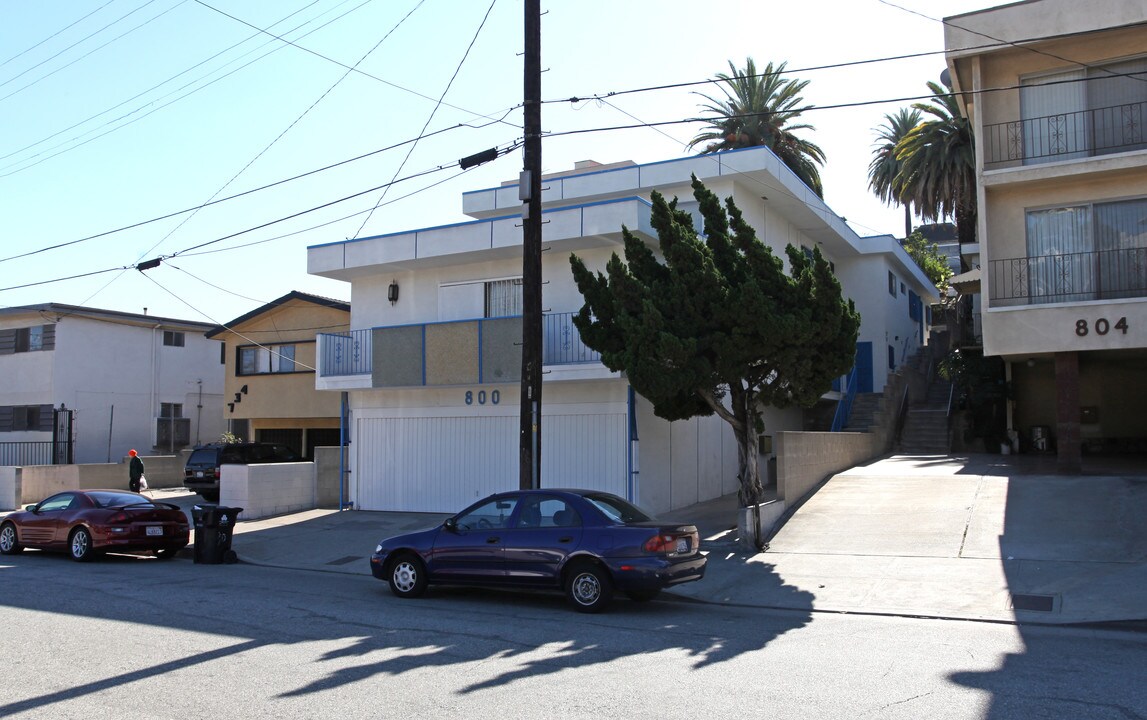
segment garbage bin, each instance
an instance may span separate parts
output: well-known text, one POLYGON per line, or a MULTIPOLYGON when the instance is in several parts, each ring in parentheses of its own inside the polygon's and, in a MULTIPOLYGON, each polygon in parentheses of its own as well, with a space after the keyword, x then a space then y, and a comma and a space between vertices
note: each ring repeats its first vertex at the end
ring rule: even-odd
POLYGON ((206 504, 193 506, 192 511, 194 527, 194 562, 200 564, 230 564, 237 561, 237 555, 231 548, 234 525, 243 508, 206 504))

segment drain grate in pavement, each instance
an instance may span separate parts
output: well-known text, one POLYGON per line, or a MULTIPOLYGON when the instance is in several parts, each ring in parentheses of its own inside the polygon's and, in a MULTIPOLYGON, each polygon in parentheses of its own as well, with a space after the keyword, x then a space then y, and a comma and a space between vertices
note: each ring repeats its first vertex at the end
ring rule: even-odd
POLYGON ((363 556, 346 556, 326 563, 326 565, 337 566, 345 565, 357 561, 362 560, 363 556))
POLYGON ((1054 596, 1048 595, 1018 594, 1013 594, 1011 597, 1012 608, 1016 610, 1034 611, 1041 612, 1052 612, 1054 607, 1054 596))

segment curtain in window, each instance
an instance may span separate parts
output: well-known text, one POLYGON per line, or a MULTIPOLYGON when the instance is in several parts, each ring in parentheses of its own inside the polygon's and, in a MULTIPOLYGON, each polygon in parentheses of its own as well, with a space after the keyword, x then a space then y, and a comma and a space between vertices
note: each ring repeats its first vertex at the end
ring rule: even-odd
POLYGON ((516 316, 521 315, 523 311, 522 286, 520 279, 512 279, 508 280, 486 282, 486 317, 490 318, 516 316))
POLYGON ((1091 132, 1096 154, 1130 151, 1146 147, 1143 124, 1147 102, 1147 57, 1092 68, 1088 71, 1087 102, 1091 117, 1091 132))
POLYGON ((1028 212, 1026 217, 1027 253, 1027 279, 1029 300, 1033 303, 1066 302, 1093 299, 1094 287, 1091 230, 1091 210, 1088 205, 1028 212))
POLYGON ((1147 286, 1147 198, 1138 200, 1100 204, 1094 207, 1095 248, 1098 255, 1098 271, 1100 297, 1105 298, 1139 297, 1147 286))

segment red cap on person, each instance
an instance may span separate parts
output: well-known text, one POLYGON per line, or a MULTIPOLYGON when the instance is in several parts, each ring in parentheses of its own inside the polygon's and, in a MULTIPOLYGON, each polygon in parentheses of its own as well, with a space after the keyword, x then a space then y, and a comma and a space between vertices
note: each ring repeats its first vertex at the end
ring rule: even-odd
POLYGON ((131 449, 130 451, 129 449, 129 456, 133 457, 137 456, 137 452, 135 449, 131 449))

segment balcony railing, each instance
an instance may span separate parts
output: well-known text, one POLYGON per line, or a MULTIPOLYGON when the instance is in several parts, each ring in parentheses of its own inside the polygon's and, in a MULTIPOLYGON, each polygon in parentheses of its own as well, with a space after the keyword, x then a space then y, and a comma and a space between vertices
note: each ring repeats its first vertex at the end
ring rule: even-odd
POLYGON ((1147 148, 1147 138, 1144 131, 1144 120, 1147 115, 1147 102, 1136 102, 1108 107, 1063 113, 1009 122, 986 125, 983 130, 984 156, 985 167, 989 168, 1007 163, 1029 164, 1114 153, 1147 148))
POLYGON ((989 302, 992 307, 1112 299, 1147 297, 1147 247, 1127 249, 1027 257, 991 261, 989 265, 989 302))
MULTIPOLYGON (((373 340, 374 328, 335 334, 321 334, 320 376, 324 377, 369 374, 373 373, 373 340)), ((543 365, 565 365, 600 362, 600 354, 587 346, 581 341, 580 334, 572 320, 574 313, 559 313, 543 315, 543 365)), ((482 320, 466 320, 453 323, 432 323, 437 326, 472 324, 482 320)))

